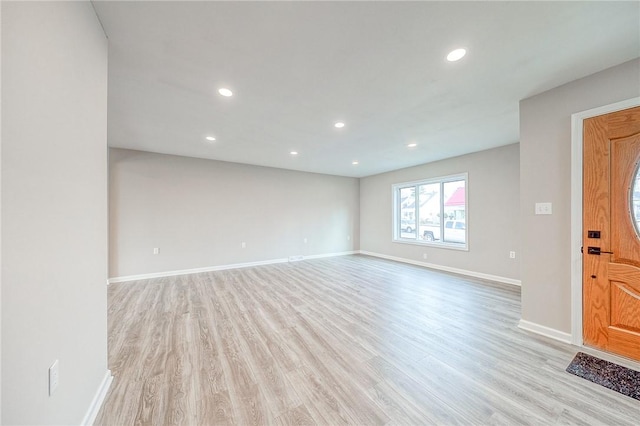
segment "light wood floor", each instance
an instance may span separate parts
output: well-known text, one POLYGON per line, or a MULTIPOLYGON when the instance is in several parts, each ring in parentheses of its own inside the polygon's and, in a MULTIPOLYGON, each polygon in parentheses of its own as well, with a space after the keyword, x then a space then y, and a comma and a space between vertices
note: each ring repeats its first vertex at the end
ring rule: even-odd
POLYGON ((340 257, 109 285, 109 363, 115 379, 96 421, 97 425, 187 425, 316 424, 320 425, 441 424, 548 424, 637 425, 640 418, 640 402, 564 372, 578 348, 521 331, 516 325, 520 317, 520 288, 473 279, 362 256, 340 257))

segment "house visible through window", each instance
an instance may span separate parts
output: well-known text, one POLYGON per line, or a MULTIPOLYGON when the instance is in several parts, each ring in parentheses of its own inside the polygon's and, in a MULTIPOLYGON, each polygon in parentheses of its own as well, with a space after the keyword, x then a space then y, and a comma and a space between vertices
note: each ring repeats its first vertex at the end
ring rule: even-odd
POLYGON ((393 237, 394 241, 446 246, 466 249, 468 237, 466 222, 467 214, 467 173, 463 174, 393 185, 393 228, 393 237))

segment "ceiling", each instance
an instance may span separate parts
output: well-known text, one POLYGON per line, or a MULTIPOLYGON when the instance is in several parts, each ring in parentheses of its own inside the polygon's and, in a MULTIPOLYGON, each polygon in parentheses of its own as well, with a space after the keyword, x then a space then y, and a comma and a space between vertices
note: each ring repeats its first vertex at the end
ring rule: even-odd
POLYGON ((109 39, 108 146, 345 176, 361 177, 519 142, 519 100, 640 56, 640 2, 120 2, 92 2, 109 39), (446 53, 462 46, 469 53, 459 62, 447 62, 446 53), (216 92, 223 86, 235 93, 227 99, 216 92), (333 126, 338 120, 347 124, 341 130, 333 126), (216 142, 206 141, 205 136, 215 136, 216 142))

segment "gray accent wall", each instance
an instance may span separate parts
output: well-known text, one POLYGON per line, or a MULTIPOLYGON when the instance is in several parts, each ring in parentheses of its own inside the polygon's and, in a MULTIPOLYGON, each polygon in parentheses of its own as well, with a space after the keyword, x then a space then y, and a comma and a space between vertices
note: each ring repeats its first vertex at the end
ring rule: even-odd
POLYGON ((2 156, 1 160, 2 348, 2 424, 80 424, 107 372, 107 330, 106 299, 107 253, 107 41, 90 2, 2 2, 2 156), (52 396, 48 396, 48 369, 55 360, 59 361, 59 386, 52 396))
POLYGON ((298 256, 320 255, 359 250, 359 179, 341 177, 225 162, 119 149, 110 149, 110 278, 266 261, 298 256), (153 248, 159 248, 159 254, 153 255, 153 248))
POLYGON ((523 260, 522 267, 522 319, 540 325, 566 333, 571 333, 571 138, 571 115, 580 112, 640 96, 640 60, 636 59, 520 101, 520 181, 523 260), (534 215, 535 202, 553 202, 553 215, 534 215))
POLYGON ((364 178, 360 181, 360 202, 361 250, 404 259, 516 280, 520 278, 519 272, 520 262, 519 157, 518 143, 507 146, 364 178), (468 206, 467 219, 469 251, 462 251, 440 247, 392 242, 392 184, 457 174, 468 172, 468 206), (516 251, 516 259, 509 259, 509 251, 516 251))

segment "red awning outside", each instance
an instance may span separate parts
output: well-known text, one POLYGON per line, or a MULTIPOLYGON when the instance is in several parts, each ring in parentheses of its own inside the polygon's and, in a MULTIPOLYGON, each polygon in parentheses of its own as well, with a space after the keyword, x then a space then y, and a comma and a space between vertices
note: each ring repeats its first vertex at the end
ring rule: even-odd
POLYGON ((465 204, 465 187, 460 187, 456 189, 456 191, 449 198, 445 203, 444 205, 448 207, 455 206, 464 206, 465 204))

